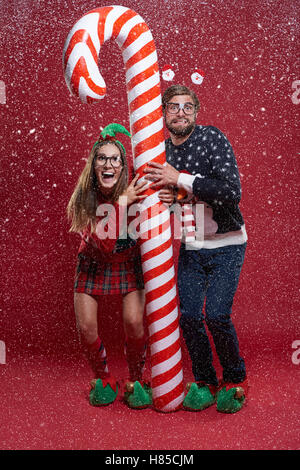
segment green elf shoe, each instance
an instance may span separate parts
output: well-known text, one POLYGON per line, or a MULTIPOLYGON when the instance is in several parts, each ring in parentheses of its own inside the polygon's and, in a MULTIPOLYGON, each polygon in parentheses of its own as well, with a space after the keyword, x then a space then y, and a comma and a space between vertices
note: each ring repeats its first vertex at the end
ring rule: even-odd
POLYGON ((114 402, 118 394, 119 388, 115 378, 110 376, 102 379, 94 379, 91 383, 92 388, 90 392, 89 399, 91 405, 96 406, 104 406, 114 402))
POLYGON ((124 400, 130 408, 141 409, 148 407, 152 404, 152 393, 151 389, 148 384, 139 382, 138 380, 134 382, 127 382, 125 386, 124 400))
POLYGON ((205 409, 214 404, 216 400, 216 393, 217 387, 200 382, 196 383, 188 383, 186 389, 187 387, 188 392, 184 399, 183 404, 183 408, 187 410, 198 411, 205 409))
POLYGON ((238 384, 230 383, 223 383, 219 389, 217 396, 217 411, 225 413, 235 413, 241 410, 245 402, 246 396, 248 389, 248 384, 246 380, 238 384))

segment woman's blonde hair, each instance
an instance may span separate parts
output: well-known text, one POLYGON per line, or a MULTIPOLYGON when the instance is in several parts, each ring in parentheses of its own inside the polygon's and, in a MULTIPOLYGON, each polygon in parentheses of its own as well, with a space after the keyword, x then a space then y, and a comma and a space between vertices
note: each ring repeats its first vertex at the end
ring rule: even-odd
POLYGON ((78 180, 77 184, 68 204, 67 209, 67 215, 71 223, 70 231, 79 233, 80 232, 88 227, 93 231, 96 229, 96 213, 99 202, 99 195, 101 198, 101 188, 99 188, 96 173, 94 167, 95 158, 97 153, 97 150, 105 145, 115 145, 119 150, 121 155, 123 166, 117 183, 113 189, 113 190, 108 202, 114 203, 128 186, 128 168, 124 150, 118 142, 108 141, 101 141, 96 144, 91 151, 85 166, 78 180))

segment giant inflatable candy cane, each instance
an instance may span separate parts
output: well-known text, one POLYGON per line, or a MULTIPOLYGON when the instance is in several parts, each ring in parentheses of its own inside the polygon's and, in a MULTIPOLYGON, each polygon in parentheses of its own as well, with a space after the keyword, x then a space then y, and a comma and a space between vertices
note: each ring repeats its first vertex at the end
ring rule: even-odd
MULTIPOLYGON (((144 20, 135 12, 123 6, 110 6, 96 9, 84 15, 74 26, 68 36, 64 47, 63 60, 66 82, 71 92, 79 97, 84 102, 89 103, 102 99, 106 93, 106 86, 97 65, 101 46, 107 40, 114 39, 121 49, 126 72, 126 80, 135 169, 141 176, 148 161, 165 162, 165 152, 159 71, 156 50, 152 35, 144 20)), ((143 203, 145 219, 141 224, 140 241, 146 296, 146 310, 151 356, 151 371, 154 408, 165 412, 179 409, 183 400, 183 380, 174 265, 169 210, 159 201, 157 192, 149 188, 147 197, 143 203)))

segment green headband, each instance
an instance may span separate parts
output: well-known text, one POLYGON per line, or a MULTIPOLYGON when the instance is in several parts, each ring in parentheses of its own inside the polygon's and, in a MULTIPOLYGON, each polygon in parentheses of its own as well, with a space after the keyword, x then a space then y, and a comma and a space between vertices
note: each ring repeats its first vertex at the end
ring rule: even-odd
POLYGON ((125 127, 117 123, 111 123, 104 128, 101 133, 98 140, 94 143, 93 148, 100 142, 106 141, 110 142, 114 142, 118 143, 121 147, 123 151, 126 157, 126 153, 125 149, 123 145, 120 141, 115 138, 115 134, 117 133, 121 133, 131 137, 131 135, 125 127))

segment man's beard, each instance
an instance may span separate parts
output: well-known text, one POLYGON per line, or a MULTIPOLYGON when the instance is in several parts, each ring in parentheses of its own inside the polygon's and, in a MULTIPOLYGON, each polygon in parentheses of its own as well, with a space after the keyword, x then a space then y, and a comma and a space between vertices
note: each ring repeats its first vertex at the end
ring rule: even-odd
POLYGON ((171 124, 167 124, 166 122, 166 126, 170 133, 171 133, 177 136, 184 137, 188 136, 194 129, 196 125, 194 121, 192 124, 191 122, 188 126, 181 129, 177 128, 174 128, 171 124))

